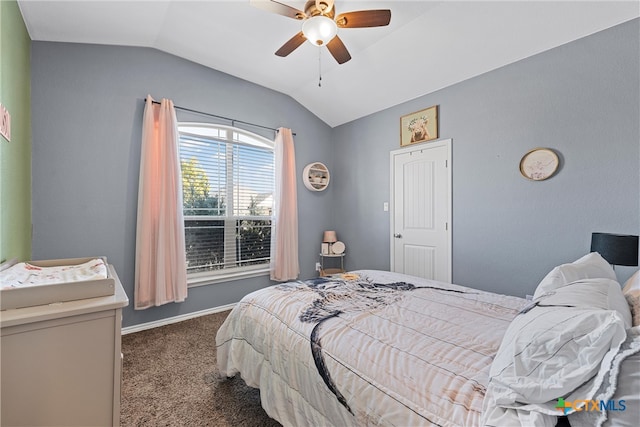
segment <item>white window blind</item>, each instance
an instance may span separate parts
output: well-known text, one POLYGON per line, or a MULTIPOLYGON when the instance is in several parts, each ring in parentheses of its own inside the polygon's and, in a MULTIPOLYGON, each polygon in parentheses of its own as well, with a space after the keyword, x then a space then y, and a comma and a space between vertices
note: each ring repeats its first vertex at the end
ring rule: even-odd
POLYGON ((273 208, 274 164, 273 141, 237 128, 218 125, 194 124, 183 123, 179 125, 180 137, 180 155, 182 174, 187 268, 188 274, 213 275, 243 274, 248 270, 265 267, 270 261, 271 217, 273 208))

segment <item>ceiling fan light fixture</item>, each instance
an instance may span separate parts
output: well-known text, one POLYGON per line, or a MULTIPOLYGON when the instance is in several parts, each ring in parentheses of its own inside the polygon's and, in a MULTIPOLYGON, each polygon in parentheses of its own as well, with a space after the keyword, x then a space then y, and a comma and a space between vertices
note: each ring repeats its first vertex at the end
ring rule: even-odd
POLYGON ((302 31, 306 39, 313 44, 319 46, 325 45, 337 35, 337 25, 333 20, 325 16, 318 15, 305 20, 302 27, 302 31))

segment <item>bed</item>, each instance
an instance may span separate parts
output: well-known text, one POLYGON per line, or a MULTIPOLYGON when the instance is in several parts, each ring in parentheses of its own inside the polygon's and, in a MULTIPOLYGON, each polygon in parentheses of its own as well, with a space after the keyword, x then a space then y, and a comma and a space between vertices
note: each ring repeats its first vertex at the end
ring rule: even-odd
MULTIPOLYGON (((362 270, 329 277, 278 284, 249 294, 238 303, 218 331, 216 338, 218 367, 222 376, 231 377, 239 373, 248 386, 260 388, 262 405, 268 415, 286 426, 354 425, 403 426, 555 425, 559 416, 585 416, 577 402, 579 398, 615 398, 615 377, 625 361, 633 359, 640 350, 640 339, 632 331, 630 310, 623 314, 611 307, 588 308, 585 304, 569 308, 553 283, 545 285, 534 301, 385 271, 362 270), (551 393, 559 393, 555 398, 538 391, 530 384, 531 364, 542 359, 525 348, 540 346, 536 339, 548 344, 550 336, 559 335, 547 321, 571 323, 553 311, 561 307, 563 311, 581 310, 585 330, 600 322, 598 351, 577 350, 588 359, 601 358, 593 363, 596 367, 572 376, 568 391, 557 385, 551 393), (544 323, 527 346, 520 335, 532 322, 532 313, 544 323), (556 408, 558 396, 574 403, 570 408, 556 408), (509 387, 510 381, 523 386, 524 390, 509 387), (514 358, 517 352, 527 356, 525 361, 514 358), (587 312, 599 314, 592 320, 587 312)), ((539 362, 544 379, 564 384, 552 370, 572 370, 566 343, 554 343, 546 349, 560 355, 560 362, 539 362)), ((608 410, 598 411, 581 420, 601 424, 607 421, 608 410)), ((574 280, 562 287, 577 293, 574 280)), ((619 299, 605 296, 606 304, 619 303, 619 299)), ((630 391, 626 385, 626 393, 636 393, 637 377, 630 391)), ((565 276, 554 282, 568 281, 565 276)), ((610 288, 608 282, 598 288, 610 288)), ((592 279, 578 279, 579 284, 592 279)))

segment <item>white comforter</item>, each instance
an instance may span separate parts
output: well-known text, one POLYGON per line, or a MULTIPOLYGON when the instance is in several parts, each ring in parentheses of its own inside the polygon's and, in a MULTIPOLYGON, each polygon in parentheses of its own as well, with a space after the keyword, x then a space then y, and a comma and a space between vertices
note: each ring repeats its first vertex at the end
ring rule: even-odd
POLYGON ((239 302, 219 330, 216 339, 219 370, 223 375, 232 376, 239 372, 247 384, 261 389, 262 405, 269 415, 286 426, 355 425, 400 426, 436 425, 445 426, 479 426, 490 366, 509 324, 526 302, 521 298, 499 295, 394 273, 364 270, 345 275, 342 280, 325 278, 277 285, 252 293, 239 302))

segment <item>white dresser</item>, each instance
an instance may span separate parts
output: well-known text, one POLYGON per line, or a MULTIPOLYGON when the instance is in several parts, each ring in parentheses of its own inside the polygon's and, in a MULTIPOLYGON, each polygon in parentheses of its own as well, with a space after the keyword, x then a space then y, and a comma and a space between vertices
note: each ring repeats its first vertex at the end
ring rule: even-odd
POLYGON ((54 304, 0 311, 1 340, 0 345, 1 369, 0 373, 1 391, 0 425, 8 426, 119 426, 121 376, 122 368, 121 337, 122 308, 128 305, 128 298, 113 267, 108 266, 115 280, 115 295, 77 300, 54 304))

